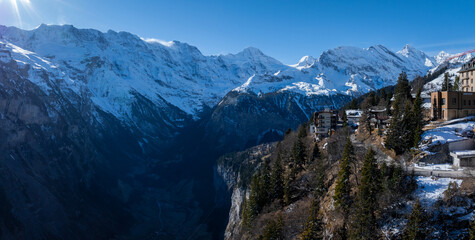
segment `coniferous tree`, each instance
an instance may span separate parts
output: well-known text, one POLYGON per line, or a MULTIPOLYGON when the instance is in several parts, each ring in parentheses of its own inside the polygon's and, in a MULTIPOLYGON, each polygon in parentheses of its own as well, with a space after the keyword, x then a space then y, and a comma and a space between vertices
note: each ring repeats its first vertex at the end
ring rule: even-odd
POLYGON ((271 178, 271 198, 274 199, 281 199, 283 198, 284 190, 284 181, 283 177, 284 173, 284 170, 281 163, 281 159, 280 155, 279 155, 274 163, 271 178))
POLYGON ((294 161, 298 169, 299 169, 302 167, 305 162, 305 146, 304 146, 302 141, 301 138, 298 138, 297 141, 295 141, 292 151, 294 161))
POLYGON ((409 87, 406 74, 404 72, 400 74, 395 90, 395 98, 393 106, 392 117, 391 122, 385 142, 386 148, 395 150, 396 154, 400 154, 411 148, 414 144, 414 132, 417 126, 414 121, 415 116, 411 110, 411 102, 410 85, 409 87), (399 108, 403 103, 405 107, 404 109, 399 108))
POLYGON ((303 138, 307 136, 307 129, 305 125, 301 125, 299 128, 298 134, 298 138, 303 138))
POLYGON ((370 136, 372 131, 370 119, 368 112, 369 111, 363 111, 363 113, 360 118, 359 123, 359 128, 361 132, 366 133, 370 136))
POLYGON ((413 209, 410 215, 407 223, 403 233, 403 239, 406 240, 411 240, 424 239, 425 237, 425 233, 423 227, 423 210, 421 205, 419 201, 419 199, 417 199, 415 205, 414 203, 413 209))
POLYGON ((381 89, 381 97, 380 101, 387 101, 388 99, 387 98, 387 94, 385 89, 383 89, 385 88, 381 89))
POLYGON ((349 105, 349 109, 358 109, 358 105, 356 99, 353 99, 350 103, 349 105))
POLYGON ((395 99, 399 98, 400 99, 403 101, 399 104, 405 104, 405 101, 409 99, 411 99, 411 88, 409 84, 409 82, 407 78, 407 74, 404 72, 403 72, 399 75, 398 79, 397 84, 395 88, 395 99))
POLYGON ((251 187, 249 199, 247 204, 249 209, 248 216, 250 220, 254 219, 260 211, 261 207, 259 204, 261 203, 261 193, 260 195, 261 186, 260 182, 261 178, 261 173, 259 169, 257 173, 253 175, 251 182, 251 187))
POLYGON ((453 91, 460 91, 460 89, 458 88, 460 88, 459 84, 460 86, 460 78, 461 77, 457 76, 455 78, 453 89, 453 91))
POLYGON ((323 157, 320 153, 318 149, 318 146, 319 145, 315 144, 314 149, 314 155, 313 153, 314 159, 314 163, 315 161, 313 172, 314 170, 315 176, 315 196, 320 196, 324 193, 325 183, 325 167, 323 161, 323 157))
POLYGON ((404 143, 401 142, 402 137, 402 133, 404 133, 403 119, 404 113, 400 106, 406 103, 410 96, 410 89, 406 75, 403 71, 399 76, 397 84, 395 90, 391 122, 385 142, 386 148, 395 150, 396 154, 400 154, 405 151, 404 143))
POLYGON ((352 223, 350 235, 352 239, 376 239, 377 225, 375 213, 377 206, 377 200, 380 190, 380 174, 378 170, 376 161, 374 157, 375 153, 371 148, 366 155, 361 172, 361 183, 358 188, 357 199, 356 197, 355 215, 352 223))
POLYGON ((290 204, 291 200, 291 195, 290 197, 291 192, 290 177, 288 174, 284 179, 284 204, 286 205, 290 204))
POLYGON ((348 213, 351 202, 351 198, 350 194, 351 190, 350 180, 351 170, 350 163, 352 158, 354 158, 354 149, 348 137, 344 150, 342 159, 340 160, 340 164, 339 168, 338 177, 336 181, 335 192, 334 198, 336 206, 340 207, 345 213, 348 213))
POLYGON ((257 238, 260 240, 279 240, 284 239, 283 232, 283 218, 281 214, 277 220, 270 220, 266 225, 264 228, 264 233, 257 238))
POLYGON ((259 194, 260 192, 259 201, 259 205, 261 208, 267 204, 270 200, 270 190, 269 186, 271 186, 271 171, 268 160, 264 160, 262 167, 261 177, 260 182, 260 189, 259 194))
POLYGON ((399 139, 399 144, 396 145, 396 152, 398 152, 402 153, 407 150, 411 148, 414 144, 414 131, 416 127, 415 117, 413 112, 411 110, 411 104, 408 100, 404 109, 404 114, 402 120, 402 125, 400 129, 399 139))
POLYGON ((452 84, 449 77, 448 73, 445 73, 444 75, 444 79, 442 87, 442 91, 452 91, 452 84))
POLYGON ((412 126, 415 126, 413 130, 414 135, 413 140, 414 138, 413 147, 417 147, 421 139, 422 130, 423 122, 422 107, 421 90, 419 89, 416 95, 416 97, 413 104, 412 110, 414 125, 412 126))
POLYGON ((250 205, 247 198, 245 196, 243 200, 241 207, 242 211, 241 217, 242 215, 242 226, 246 228, 249 228, 251 225, 251 218, 252 216, 250 208, 252 207, 250 205))
POLYGON ((317 143, 315 143, 314 146, 312 153, 312 157, 311 155, 312 161, 316 160, 316 159, 321 157, 320 149, 319 148, 317 143))
POLYGON ((310 207, 309 211, 309 215, 305 224, 304 229, 300 237, 301 240, 314 240, 323 239, 322 228, 322 221, 319 217, 319 202, 315 200, 313 200, 310 207))

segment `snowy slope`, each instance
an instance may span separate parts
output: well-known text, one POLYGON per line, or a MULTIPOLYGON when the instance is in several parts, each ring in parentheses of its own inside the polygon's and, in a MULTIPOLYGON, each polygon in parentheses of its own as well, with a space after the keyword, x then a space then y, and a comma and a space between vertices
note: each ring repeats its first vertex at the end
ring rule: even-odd
POLYGON ((442 51, 435 57, 435 58, 438 65, 429 70, 429 73, 432 74, 444 68, 447 68, 433 80, 425 84, 423 88, 423 93, 429 94, 430 92, 439 91, 441 90, 443 81, 444 81, 444 76, 447 72, 450 80, 453 84, 458 73, 461 67, 461 65, 469 61, 474 55, 470 54, 464 55, 450 60, 450 61, 446 62, 446 59, 457 54, 452 54, 442 51))
POLYGON ((270 72, 263 75, 253 75, 241 86, 235 89, 238 91, 250 91, 256 93, 263 93, 279 91, 291 91, 306 95, 329 95, 337 93, 341 93, 351 95, 356 95, 364 93, 390 85, 395 84, 398 76, 403 71, 407 72, 409 78, 412 79, 417 76, 425 75, 429 69, 437 65, 435 59, 412 47, 407 45, 400 51, 395 53, 380 45, 376 45, 366 49, 362 49, 354 47, 341 47, 325 51, 317 60, 310 56, 304 56, 296 65, 290 65, 288 69, 283 67, 274 73, 270 72))
POLYGON ((395 83, 398 74, 405 70, 410 78, 425 74, 428 69, 436 64, 435 60, 408 45, 398 53, 394 53, 382 46, 375 46, 365 49, 350 47, 342 47, 326 51, 317 60, 309 56, 303 57, 298 64, 290 66, 286 65, 264 54, 256 48, 248 48, 239 53, 215 56, 204 56, 196 47, 176 41, 168 42, 152 39, 144 39, 130 33, 109 31, 105 33, 91 29, 78 29, 69 25, 60 26, 40 25, 37 29, 27 31, 12 27, 0 26, 0 37, 3 43, 29 52, 55 67, 45 70, 55 72, 56 77, 75 84, 64 85, 77 92, 81 89, 89 94, 92 101, 101 109, 123 120, 132 118, 132 107, 137 101, 137 94, 165 109, 170 105, 196 118, 204 106, 214 107, 230 91, 259 93, 280 92, 295 92, 305 96, 342 94, 357 95, 395 83))

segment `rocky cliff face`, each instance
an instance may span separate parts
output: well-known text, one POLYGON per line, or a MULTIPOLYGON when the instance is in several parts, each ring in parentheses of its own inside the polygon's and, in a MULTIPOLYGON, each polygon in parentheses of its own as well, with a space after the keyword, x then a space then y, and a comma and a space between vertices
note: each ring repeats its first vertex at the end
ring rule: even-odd
POLYGON ((232 192, 231 197, 231 205, 229 211, 228 221, 224 235, 224 239, 236 239, 240 237, 242 233, 241 230, 242 221, 241 217, 242 213, 242 209, 241 209, 243 201, 246 196, 248 197, 249 191, 247 184, 251 175, 261 163, 262 159, 268 157, 276 147, 276 143, 270 144, 263 144, 247 149, 244 151, 227 154, 221 157, 218 161, 217 170, 219 174, 224 180, 227 186, 228 191, 232 192))

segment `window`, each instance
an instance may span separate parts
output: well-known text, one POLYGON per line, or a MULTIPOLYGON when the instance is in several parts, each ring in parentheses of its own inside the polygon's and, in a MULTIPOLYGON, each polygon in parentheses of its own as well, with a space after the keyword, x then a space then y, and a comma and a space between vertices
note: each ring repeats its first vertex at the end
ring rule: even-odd
POLYGON ((471 91, 473 92, 473 87, 471 87, 471 91))
POLYGON ((463 104, 465 107, 466 103, 466 100, 463 100, 463 104))
POLYGON ((471 79, 471 84, 473 84, 473 79, 471 79))
POLYGON ((456 98, 453 98, 452 101, 452 105, 455 105, 456 103, 456 98))
POLYGON ((471 103, 471 100, 468 100, 468 104, 470 107, 471 103))
POLYGON ((444 97, 442 100, 442 105, 445 105, 446 103, 446 99, 444 97))

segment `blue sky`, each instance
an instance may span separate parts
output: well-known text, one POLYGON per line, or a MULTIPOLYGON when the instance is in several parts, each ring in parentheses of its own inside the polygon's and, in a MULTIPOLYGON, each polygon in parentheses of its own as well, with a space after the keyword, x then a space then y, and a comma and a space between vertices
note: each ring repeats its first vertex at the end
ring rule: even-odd
POLYGON ((412 1, 366 0, 358 1, 246 0, 233 1, 205 0, 188 1, 178 0, 142 0, 138 1, 100 0, 0 0, 0 24, 31 29, 42 23, 53 24, 71 24, 80 28, 93 28, 101 30, 127 31, 146 38, 155 38, 163 40, 178 40, 196 46, 206 55, 226 53, 235 53, 249 46, 257 47, 267 54, 287 64, 294 64, 304 55, 318 56, 325 50, 343 45, 348 46, 367 47, 377 44, 382 44, 392 50, 399 50, 407 43, 432 55, 442 50, 453 53, 475 48, 474 14, 475 1, 469 0, 437 1, 412 1), (14 1, 18 6, 18 15, 14 8, 14 1))

